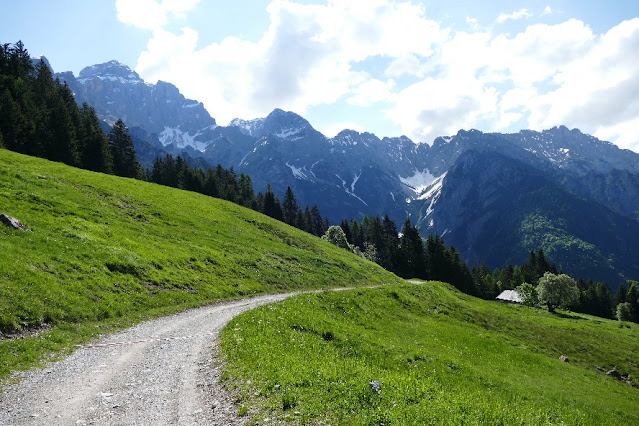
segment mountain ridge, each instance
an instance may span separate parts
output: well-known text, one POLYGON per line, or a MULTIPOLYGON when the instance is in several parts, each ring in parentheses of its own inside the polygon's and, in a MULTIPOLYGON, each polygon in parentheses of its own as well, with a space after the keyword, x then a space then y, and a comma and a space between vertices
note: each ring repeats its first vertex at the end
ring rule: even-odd
MULTIPOLYGON (((115 60, 87 68, 80 73, 86 77, 77 79, 64 73, 79 102, 88 100, 102 118, 108 121, 116 111, 141 138, 136 144, 143 163, 148 165, 159 152, 180 155, 211 165, 219 164, 249 175, 258 189, 271 184, 276 194, 283 194, 289 185, 301 204, 316 205, 334 224, 344 219, 387 214, 400 224, 408 216, 424 235, 436 233, 457 241, 452 229, 461 229, 462 224, 452 224, 441 212, 451 211, 449 204, 457 190, 450 185, 463 185, 449 173, 466 152, 496 152, 508 159, 485 167, 507 168, 508 161, 522 162, 552 182, 564 196, 584 198, 595 208, 608 207, 621 217, 637 220, 632 206, 639 206, 639 190, 633 188, 639 180, 639 155, 563 125, 542 131, 524 130, 511 134, 485 133, 475 129, 458 131, 456 135, 437 137, 432 144, 415 143, 406 136, 379 139, 375 134, 345 129, 332 138, 326 137, 300 115, 277 108, 265 117, 250 120, 234 119, 226 126, 219 126, 198 101, 185 99, 171 83, 140 84, 137 74, 115 60)), ((504 254, 500 261, 521 257, 530 249, 551 247, 518 247, 519 255, 504 254)), ((467 262, 483 261, 467 251, 461 250, 467 262)), ((473 241, 461 241, 460 247, 471 246, 473 241)), ((634 262, 625 272, 636 271, 634 262)), ((609 276, 630 278, 626 273, 609 276)), ((500 191, 506 188, 492 182, 500 191)))

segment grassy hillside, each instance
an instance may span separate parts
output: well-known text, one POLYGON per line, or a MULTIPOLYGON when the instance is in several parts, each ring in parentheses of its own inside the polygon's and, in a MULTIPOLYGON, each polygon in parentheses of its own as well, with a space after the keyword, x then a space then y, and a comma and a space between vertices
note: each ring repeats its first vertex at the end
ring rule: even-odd
POLYGON ((229 385, 237 390, 240 413, 256 417, 286 420, 295 424, 323 422, 342 425, 475 424, 639 424, 639 390, 598 370, 614 367, 636 379, 639 375, 639 330, 635 327, 584 315, 565 313, 551 314, 544 310, 480 300, 460 293, 448 284, 432 283, 303 295, 243 314, 228 325, 222 334, 223 348, 227 362, 225 375, 229 385), (372 392, 369 382, 379 381, 381 392, 372 392), (570 358, 568 363, 558 360, 562 354, 570 358))
POLYGON ((215 301, 260 293, 339 286, 367 285, 398 282, 397 277, 372 264, 307 234, 237 205, 196 194, 147 183, 89 172, 0 149, 0 212, 17 218, 30 229, 26 232, 0 225, 0 330, 0 378, 13 370, 31 365, 53 351, 58 351, 115 327, 122 327, 143 319, 215 301), (35 336, 17 339, 6 337, 30 330, 46 331, 35 336))

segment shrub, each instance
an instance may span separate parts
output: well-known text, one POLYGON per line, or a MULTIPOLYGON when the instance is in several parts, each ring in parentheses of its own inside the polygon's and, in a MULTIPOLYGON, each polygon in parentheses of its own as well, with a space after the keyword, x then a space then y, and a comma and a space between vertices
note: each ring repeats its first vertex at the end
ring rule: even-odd
POLYGON ((352 248, 348 242, 345 234, 343 230, 340 226, 330 226, 326 232, 321 238, 339 247, 347 250, 352 251, 352 248))
POLYGON ((520 297, 524 305, 531 306, 538 306, 538 293, 536 288, 532 285, 528 283, 523 283, 515 289, 520 297))
POLYGON ((619 321, 633 321, 634 317, 634 313, 631 304, 626 302, 627 303, 621 303, 617 305, 616 314, 617 317, 619 321))
POLYGON ((555 308, 562 307, 566 307, 577 301, 579 297, 579 290, 574 279, 567 275, 563 274, 555 274, 547 272, 539 279, 539 283, 537 289, 540 304, 545 305, 550 312, 554 312, 555 308))

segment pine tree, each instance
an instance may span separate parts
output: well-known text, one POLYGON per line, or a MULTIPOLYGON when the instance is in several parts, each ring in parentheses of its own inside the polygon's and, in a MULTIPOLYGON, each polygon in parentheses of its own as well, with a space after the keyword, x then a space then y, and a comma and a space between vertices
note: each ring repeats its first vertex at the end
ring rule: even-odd
POLYGON ((206 175, 205 183, 204 188, 204 194, 214 197, 219 197, 219 193, 217 181, 217 177, 215 171, 212 169, 208 169, 206 175))
POLYGON ((384 246, 388 257, 387 264, 388 270, 393 271, 397 270, 398 265, 401 263, 401 254, 399 248, 399 236, 395 222, 391 220, 389 216, 385 215, 382 223, 384 246))
POLYGON ((264 201, 261 210, 264 214, 278 220, 283 221, 283 214, 282 210, 281 205, 278 198, 276 197, 270 184, 268 184, 264 195, 264 201))
POLYGON ((364 246, 364 237, 360 223, 356 220, 352 218, 350 226, 352 237, 352 245, 359 247, 363 250, 364 246))
POLYGON ((442 238, 438 235, 431 235, 427 238, 426 249, 426 258, 427 278, 435 280, 441 280, 444 275, 444 271, 446 258, 446 250, 442 238))
POLYGON ((33 66, 30 55, 21 40, 20 40, 9 49, 9 59, 8 63, 9 73, 15 77, 24 79, 33 73, 33 66))
POLYGON ((324 220, 322 219, 320 211, 316 203, 311 209, 310 213, 312 218, 312 234, 321 237, 325 233, 327 229, 325 227, 324 220))
POLYGON ((621 283, 617 290, 614 297, 614 301, 615 305, 626 302, 627 290, 627 289, 624 284, 625 283, 621 283))
POLYGON ((632 311, 634 315, 634 319, 633 322, 639 323, 639 282, 635 281, 629 281, 629 288, 626 297, 626 303, 629 303, 632 311))
POLYGON ((85 102, 80 110, 81 119, 80 136, 80 161, 83 167, 90 170, 109 174, 113 172, 113 159, 108 140, 106 136, 100 127, 99 121, 95 110, 87 104, 85 102))
POLYGON ((248 174, 241 173, 239 179, 239 191, 240 189, 239 197, 239 201, 241 205, 245 207, 252 208, 255 206, 255 195, 252 180, 248 174))
POLYGON ((422 239, 417 230, 412 224, 409 218, 407 218, 402 229, 402 236, 400 240, 400 249, 403 261, 399 271, 402 276, 406 278, 416 277, 419 278, 426 278, 426 260, 424 254, 424 248, 422 239))
POLYGON ((52 132, 52 138, 50 142, 46 147, 46 158, 55 161, 63 162, 69 165, 78 166, 80 162, 79 157, 75 117, 75 113, 74 108, 78 109, 74 103, 70 106, 65 98, 69 89, 65 86, 59 86, 57 92, 56 97, 53 102, 53 106, 50 112, 50 122, 49 127, 52 132))
POLYGON ((58 105, 57 100, 58 93, 56 87, 51 71, 41 59, 35 69, 36 78, 33 87, 33 94, 35 102, 38 106, 37 111, 36 127, 34 136, 26 150, 29 155, 51 158, 46 154, 51 151, 54 138, 53 130, 55 126, 53 111, 58 105))
POLYGON ((312 234, 314 233, 313 226, 313 219, 311 213, 311 212, 308 206, 306 206, 304 212, 304 226, 303 230, 307 232, 308 233, 312 234))
POLYGON ((0 44, 0 75, 9 75, 9 67, 10 47, 10 43, 0 44))
POLYGON ((340 226, 344 232, 347 240, 350 244, 353 244, 353 240, 350 227, 347 220, 345 220, 345 219, 341 221, 340 226))
POLYGON ((108 136, 109 141, 113 158, 113 169, 115 174, 119 176, 137 178, 141 176, 140 166, 137 160, 132 140, 124 123, 120 118, 114 125, 108 136))
POLYGON ((305 217, 304 213, 300 207, 298 206, 295 219, 295 227, 301 230, 306 230, 306 224, 305 217))
POLYGON ((295 224, 298 208, 296 200, 292 190, 290 186, 288 186, 284 198, 282 208, 283 212, 284 222, 290 225, 294 226, 295 224))

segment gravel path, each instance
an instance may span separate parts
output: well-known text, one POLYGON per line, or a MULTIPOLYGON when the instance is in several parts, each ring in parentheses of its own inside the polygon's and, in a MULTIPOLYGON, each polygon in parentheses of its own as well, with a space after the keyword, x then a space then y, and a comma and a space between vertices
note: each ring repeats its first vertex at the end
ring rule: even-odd
POLYGON ((235 316, 258 306, 282 300, 295 293, 254 297, 250 299, 213 305, 150 321, 120 333, 115 334, 80 349, 64 360, 25 374, 19 384, 7 387, 0 397, 0 425, 73 425, 77 424, 120 425, 232 425, 241 424, 229 396, 218 383, 220 372, 212 363, 215 339, 223 326, 235 316))

